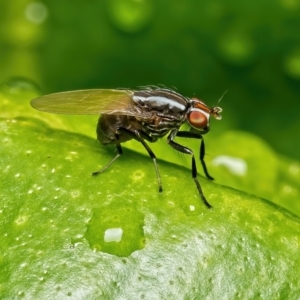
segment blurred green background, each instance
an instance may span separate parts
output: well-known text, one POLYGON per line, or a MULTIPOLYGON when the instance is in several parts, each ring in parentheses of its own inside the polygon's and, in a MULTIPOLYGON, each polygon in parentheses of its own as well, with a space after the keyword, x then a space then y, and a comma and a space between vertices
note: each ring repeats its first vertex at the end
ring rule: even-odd
POLYGON ((41 93, 90 88, 112 88, 162 84, 171 87, 176 87, 179 92, 187 96, 197 96, 210 105, 216 105, 222 94, 228 90, 220 105, 224 110, 222 123, 214 124, 214 131, 225 131, 229 129, 244 129, 259 135, 281 154, 300 159, 300 133, 299 107, 300 91, 300 0, 264 0, 260 1, 182 0, 163 1, 155 0, 88 0, 58 1, 0 0, 0 82, 12 77, 19 76, 32 80, 41 88, 41 93))

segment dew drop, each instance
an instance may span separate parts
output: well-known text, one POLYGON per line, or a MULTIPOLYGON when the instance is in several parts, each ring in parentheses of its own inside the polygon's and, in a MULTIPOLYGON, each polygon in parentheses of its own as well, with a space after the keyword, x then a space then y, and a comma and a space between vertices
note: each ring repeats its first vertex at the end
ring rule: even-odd
POLYGON ((94 251, 100 251, 123 257, 129 256, 134 251, 142 249, 145 245, 145 240, 143 227, 144 225, 144 215, 134 207, 127 203, 122 202, 116 203, 115 201, 106 206, 95 210, 94 210, 92 218, 87 225, 87 229, 84 237, 89 242, 90 248, 94 251))

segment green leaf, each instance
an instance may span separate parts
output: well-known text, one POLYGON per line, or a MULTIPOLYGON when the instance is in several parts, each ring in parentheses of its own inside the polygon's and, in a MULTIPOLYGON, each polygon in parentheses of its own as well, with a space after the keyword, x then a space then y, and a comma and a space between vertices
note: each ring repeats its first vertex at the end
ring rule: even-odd
MULTIPOLYGON (((299 218, 278 206, 255 196, 216 183, 228 185, 259 195, 263 195, 299 214, 299 162, 279 157, 261 139, 243 132, 228 132, 220 137, 212 131, 205 137, 207 153, 206 160, 211 174, 218 179, 214 183, 198 176, 206 196, 213 207, 210 211, 201 201, 191 176, 190 167, 190 157, 182 158, 162 141, 151 145, 157 154, 164 189, 164 193, 159 193, 153 164, 150 158, 137 152, 146 153, 135 141, 124 144, 136 151, 124 149, 124 154, 105 173, 93 178, 90 173, 106 165, 115 156, 114 147, 102 147, 94 138, 96 118, 52 115, 38 112, 30 108, 29 101, 39 95, 33 84, 20 80, 15 80, 4 83, 0 90, 0 138, 1 142, 0 155, 1 168, 0 185, 0 299, 217 299, 232 298, 299 299, 300 267, 300 235, 299 218), (215 158, 223 156, 244 160, 248 171, 243 175, 234 173, 228 164, 215 165, 215 158)), ((198 154, 199 141, 183 141, 198 154)))
POLYGON ((1 190, 0 225, 1 246, 0 257, 0 294, 2 299, 137 299, 231 299, 235 298, 294 299, 299 297, 300 269, 300 223, 298 218, 275 204, 240 191, 213 183, 200 176, 198 176, 206 196, 214 208, 209 211, 200 200, 188 169, 159 160, 164 192, 159 194, 153 164, 150 158, 128 150, 106 171, 96 178, 91 177, 91 173, 106 164, 114 155, 114 148, 100 146, 94 139, 81 135, 55 129, 36 119, 21 118, 9 119, 5 118, 0 121, 0 134, 1 142, 0 157, 2 171, 0 177, 1 190), (104 242, 108 229, 122 229, 121 242, 104 242))

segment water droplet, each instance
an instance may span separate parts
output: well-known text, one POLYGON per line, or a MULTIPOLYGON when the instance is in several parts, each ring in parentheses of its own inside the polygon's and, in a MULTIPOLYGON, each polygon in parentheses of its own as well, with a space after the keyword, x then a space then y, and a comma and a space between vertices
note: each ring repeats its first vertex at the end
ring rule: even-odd
POLYGON ((153 13, 153 5, 152 0, 109 0, 108 3, 108 9, 109 17, 112 23, 119 29, 127 33, 135 33, 140 31, 146 27, 151 21, 153 13))
POLYGON ((32 2, 28 4, 25 9, 25 16, 27 20, 31 22, 36 24, 40 24, 44 22, 46 19, 48 15, 48 10, 46 6, 43 3, 39 2, 32 2))
POLYGON ((89 243, 91 249, 108 253, 122 257, 131 255, 130 254, 134 251, 142 249, 145 243, 144 230, 143 232, 144 220, 144 215, 131 205, 127 203, 114 201, 106 206, 95 210, 92 217, 87 226, 87 230, 85 234, 85 237, 89 243))
POLYGON ((19 178, 20 177, 20 173, 18 173, 14 175, 16 176, 14 177, 19 178))

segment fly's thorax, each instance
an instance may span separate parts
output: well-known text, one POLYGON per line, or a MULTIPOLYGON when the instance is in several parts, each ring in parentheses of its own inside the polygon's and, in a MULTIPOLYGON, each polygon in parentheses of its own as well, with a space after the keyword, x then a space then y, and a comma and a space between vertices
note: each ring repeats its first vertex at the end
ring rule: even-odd
POLYGON ((150 89, 148 90, 135 91, 132 97, 133 101, 142 109, 149 111, 156 111, 165 115, 176 116, 184 115, 188 108, 188 99, 179 94, 173 91, 166 89, 150 89))

